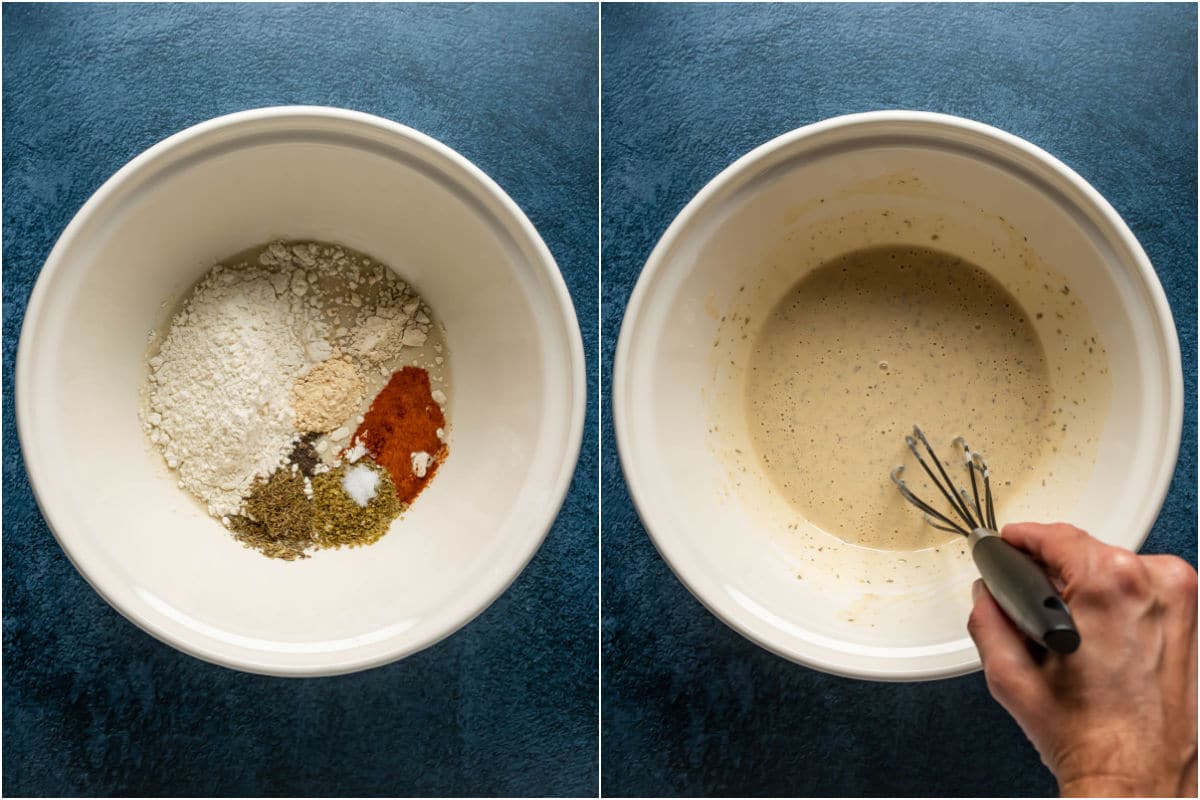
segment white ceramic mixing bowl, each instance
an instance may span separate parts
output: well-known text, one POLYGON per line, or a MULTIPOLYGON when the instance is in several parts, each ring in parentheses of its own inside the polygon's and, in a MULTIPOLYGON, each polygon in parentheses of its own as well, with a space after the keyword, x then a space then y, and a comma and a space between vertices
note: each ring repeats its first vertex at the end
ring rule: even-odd
POLYGON ((865 246, 897 243, 935 245, 977 263, 1022 299, 1017 283, 1030 281, 1034 263, 1051 264, 1089 314, 1109 357, 1111 393, 1094 462, 1058 457, 1046 489, 1007 499, 1011 519, 1068 519, 1110 542, 1137 549, 1154 523, 1171 479, 1181 436, 1182 384, 1179 346, 1168 304, 1146 255, 1112 207, 1078 175, 1039 148, 994 128, 949 116, 914 112, 876 112, 831 119, 786 134, 748 153, 708 184, 675 219, 647 261, 626 312, 614 364, 612 404, 622 468, 642 520, 663 557, 697 598, 727 624, 776 654, 831 673, 882 680, 918 680, 962 674, 979 668, 978 656, 965 630, 975 569, 959 544, 907 554, 854 547, 822 531, 801 537, 786 526, 795 516, 762 472, 745 428, 743 369, 755 326, 806 270, 833 256, 865 246), (751 317, 749 337, 723 335, 735 314, 751 317))
POLYGON ((197 657, 239 669, 282 675, 332 674, 365 668, 403 657, 446 637, 480 613, 512 582, 542 542, 565 496, 581 444, 585 391, 582 342, 571 300, 551 254, 518 206, 484 173, 444 145, 401 125, 369 115, 329 108, 279 107, 237 113, 195 126, 156 145, 127 164, 91 197, 64 231, 41 272, 24 320, 16 371, 16 406, 21 444, 33 488, 49 526, 78 570, 114 607, 151 634, 197 657), (148 333, 165 322, 178 298, 214 263, 245 248, 283 237, 336 241, 379 259, 416 287, 445 323, 450 369, 450 456, 428 489, 382 540, 371 547, 325 552, 300 562, 273 561, 240 546, 175 483, 158 454, 150 449, 137 419, 148 333))

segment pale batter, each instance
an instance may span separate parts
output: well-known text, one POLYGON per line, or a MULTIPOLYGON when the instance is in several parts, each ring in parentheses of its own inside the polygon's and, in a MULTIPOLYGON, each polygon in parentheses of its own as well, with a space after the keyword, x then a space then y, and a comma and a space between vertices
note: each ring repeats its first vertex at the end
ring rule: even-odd
POLYGON ((1025 311, 1003 287, 976 266, 940 251, 908 246, 884 246, 853 252, 824 264, 803 278, 768 315, 752 348, 747 381, 748 427, 760 462, 778 490, 808 521, 849 542, 871 548, 910 550, 934 546, 955 537, 926 526, 920 515, 904 502, 887 476, 896 464, 908 464, 905 477, 916 493, 937 499, 902 442, 914 423, 920 424, 956 479, 964 473, 949 441, 961 434, 989 459, 998 493, 1017 492, 1022 482, 1034 476, 1041 456, 1062 441, 1063 433, 1055 419, 1049 372, 1041 341, 1025 311))

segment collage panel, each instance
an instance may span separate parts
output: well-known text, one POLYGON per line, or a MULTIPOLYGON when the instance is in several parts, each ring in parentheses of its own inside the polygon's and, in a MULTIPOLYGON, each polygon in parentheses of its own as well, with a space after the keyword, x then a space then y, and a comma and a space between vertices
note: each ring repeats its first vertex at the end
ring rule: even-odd
MULTIPOLYGON (((611 413, 604 416, 602 550, 602 793, 607 796, 1015 796, 1080 793, 1194 792, 1195 764, 1189 754, 1195 612, 1196 16, 1193 6, 604 3, 602 10, 602 355, 611 413), (1146 672, 1134 641, 1158 642, 1158 627, 1122 621, 1135 600, 1099 615, 1077 585, 1052 585, 1024 552, 1146 569, 1177 612, 1165 672, 1146 672), (1122 732, 1089 767, 1123 774, 1123 754, 1139 753, 1160 771, 1127 784, 1084 783, 1057 757, 1108 723, 1122 732), (904 437, 963 491, 983 475, 963 468, 960 435, 988 459, 996 504, 935 492, 904 437), (1085 678, 1092 668, 1154 697, 1155 723, 1085 678), (1159 555, 1130 564, 1125 551, 1053 526, 990 536, 1006 522, 1072 521, 1108 543, 1159 555), (941 518, 911 509, 889 475, 941 518), (970 742, 986 748, 987 758, 970 758, 970 742)), ((1111 600, 1115 573, 1097 568, 1088 586, 1111 600)))
POLYGON ((597 791, 597 588, 595 403, 597 50, 597 9, 579 4, 5 4, 3 11, 4 223, 4 790, 5 795, 594 796, 597 791))

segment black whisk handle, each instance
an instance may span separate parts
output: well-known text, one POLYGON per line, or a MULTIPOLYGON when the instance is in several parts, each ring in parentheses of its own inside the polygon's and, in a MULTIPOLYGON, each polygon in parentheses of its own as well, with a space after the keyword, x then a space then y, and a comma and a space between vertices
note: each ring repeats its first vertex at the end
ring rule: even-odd
POLYGON ((1005 541, 995 532, 980 528, 974 530, 969 538, 973 558, 990 593, 1007 615, 1021 631, 1048 649, 1063 654, 1073 653, 1080 645, 1080 636, 1067 606, 1041 567, 1026 554, 1005 541))

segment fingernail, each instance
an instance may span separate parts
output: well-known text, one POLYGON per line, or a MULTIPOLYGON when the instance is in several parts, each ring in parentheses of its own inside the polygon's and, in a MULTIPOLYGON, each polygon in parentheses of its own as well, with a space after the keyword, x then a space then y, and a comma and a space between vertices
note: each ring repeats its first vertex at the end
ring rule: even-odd
POLYGON ((980 579, 976 579, 972 585, 972 596, 973 600, 977 601, 985 590, 984 582, 980 579))

